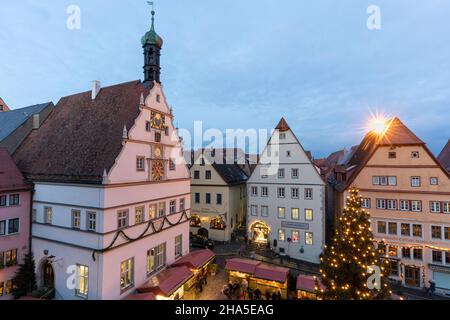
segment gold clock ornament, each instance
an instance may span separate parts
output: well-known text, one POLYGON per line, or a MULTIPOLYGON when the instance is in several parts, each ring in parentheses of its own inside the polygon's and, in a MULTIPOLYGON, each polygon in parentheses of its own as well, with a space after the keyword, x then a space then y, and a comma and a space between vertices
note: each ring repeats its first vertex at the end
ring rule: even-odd
POLYGON ((161 181, 164 175, 164 166, 163 162, 159 161, 155 161, 152 166, 152 177, 153 181, 161 181))
POLYGON ((151 122, 151 127, 155 129, 162 130, 164 129, 165 121, 164 116, 159 113, 156 112, 152 112, 151 115, 151 119, 150 124, 151 122))
POLYGON ((162 157, 162 152, 161 147, 155 147, 154 150, 154 158, 161 159, 162 157))

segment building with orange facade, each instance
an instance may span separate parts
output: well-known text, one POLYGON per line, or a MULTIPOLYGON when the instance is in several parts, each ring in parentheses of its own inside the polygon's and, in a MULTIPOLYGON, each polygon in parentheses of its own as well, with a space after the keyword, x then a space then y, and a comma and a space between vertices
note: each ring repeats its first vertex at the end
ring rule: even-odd
POLYGON ((409 287, 420 288, 428 287, 431 281, 435 281, 437 292, 445 294, 450 292, 450 176, 423 141, 419 138, 398 119, 394 118, 386 123, 385 127, 379 131, 374 130, 368 133, 359 145, 346 160, 343 164, 337 166, 334 173, 335 223, 343 209, 348 189, 352 186, 357 186, 364 199, 364 206, 371 214, 372 229, 375 240, 379 243, 384 242, 386 246, 386 257, 390 262, 390 276, 392 280, 409 287))

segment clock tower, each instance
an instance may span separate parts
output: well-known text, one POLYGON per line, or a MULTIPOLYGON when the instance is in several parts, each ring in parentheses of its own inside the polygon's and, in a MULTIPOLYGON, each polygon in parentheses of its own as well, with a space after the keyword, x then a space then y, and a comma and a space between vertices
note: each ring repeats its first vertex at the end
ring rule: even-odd
POLYGON ((152 17, 151 29, 142 37, 142 44, 144 51, 144 85, 151 87, 153 86, 153 82, 161 83, 160 80, 160 71, 161 73, 160 60, 161 50, 163 43, 163 39, 155 32, 154 21, 155 11, 153 10, 151 11, 152 17))

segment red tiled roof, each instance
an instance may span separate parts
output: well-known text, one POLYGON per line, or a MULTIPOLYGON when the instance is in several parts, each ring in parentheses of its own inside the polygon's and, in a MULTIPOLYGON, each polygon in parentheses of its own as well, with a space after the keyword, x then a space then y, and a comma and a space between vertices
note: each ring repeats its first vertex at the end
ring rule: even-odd
POLYGON ((425 143, 421 140, 408 128, 397 118, 393 118, 389 123, 388 127, 386 131, 382 136, 378 144, 381 145, 421 145, 425 143))
MULTIPOLYGON (((315 287, 316 285, 314 276, 300 275, 297 278, 297 282, 296 286, 297 290, 305 291, 310 292, 316 292, 315 287)), ((319 285, 321 289, 325 289, 324 288, 323 284, 319 281, 319 285)))
POLYGON ((151 292, 147 293, 135 294, 130 295, 123 300, 126 300, 143 301, 148 301, 157 300, 155 295, 152 293, 151 292))
POLYGON ((31 189, 31 186, 25 183, 23 176, 15 164, 13 160, 9 154, 5 149, 0 149, 0 191, 10 191, 26 189, 31 189))
POLYGON ((199 269, 209 261, 215 257, 215 253, 208 249, 203 249, 205 250, 200 250, 192 252, 187 255, 184 256, 171 265, 175 267, 178 266, 186 266, 191 269, 199 269))
POLYGON ((289 269, 281 267, 265 264, 261 263, 256 267, 255 271, 254 276, 258 278, 283 283, 287 280, 287 277, 289 273, 289 269))
POLYGON ((276 129, 282 132, 290 130, 290 128, 283 116, 280 121, 278 125, 277 125, 275 129, 276 129))
POLYGON ((438 157, 439 162, 440 162, 445 169, 449 172, 450 172, 450 138, 446 145, 441 152, 438 157))
POLYGON ((122 149, 122 139, 124 125, 130 130, 139 114, 140 96, 149 92, 138 80, 130 82, 103 88, 93 101, 90 91, 65 97, 60 100, 52 113, 38 130, 33 131, 22 144, 13 156, 19 168, 27 178, 35 180, 66 182, 92 183, 97 184, 101 183, 104 170, 109 171, 114 164, 117 157, 122 149))
POLYGON ((157 275, 153 277, 143 286, 136 290, 140 293, 148 293, 150 292, 156 294, 156 295, 161 294, 167 297, 169 296, 182 285, 191 278, 193 274, 187 266, 181 266, 167 269, 163 271, 157 275))
POLYGON ((235 258, 227 260, 225 268, 227 270, 229 270, 241 272, 249 274, 254 274, 256 269, 256 268, 260 263, 259 261, 244 259, 235 258))

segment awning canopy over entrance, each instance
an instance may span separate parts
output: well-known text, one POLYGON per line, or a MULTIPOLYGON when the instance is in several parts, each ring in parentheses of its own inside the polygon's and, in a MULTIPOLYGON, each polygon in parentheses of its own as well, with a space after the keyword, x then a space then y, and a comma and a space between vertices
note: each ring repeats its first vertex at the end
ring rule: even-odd
POLYGON ((215 257, 215 253, 208 249, 203 249, 205 250, 200 250, 192 252, 187 255, 184 256, 178 260, 173 264, 174 267, 185 266, 191 269, 199 269, 201 268, 215 257))
POLYGON ((136 290, 140 293, 152 293, 156 295, 162 295, 168 297, 190 279, 193 275, 189 268, 185 266, 180 266, 178 267, 170 268, 163 271, 159 274, 153 277, 143 286, 136 290))

